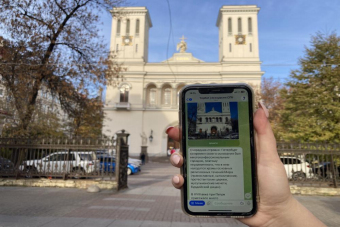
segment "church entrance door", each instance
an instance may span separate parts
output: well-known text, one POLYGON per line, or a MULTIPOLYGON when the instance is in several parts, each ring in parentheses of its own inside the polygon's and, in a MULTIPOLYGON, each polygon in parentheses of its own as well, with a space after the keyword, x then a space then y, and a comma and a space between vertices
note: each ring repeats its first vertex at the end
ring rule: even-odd
POLYGON ((211 129, 211 135, 215 136, 217 133, 217 127, 216 126, 212 126, 211 129))

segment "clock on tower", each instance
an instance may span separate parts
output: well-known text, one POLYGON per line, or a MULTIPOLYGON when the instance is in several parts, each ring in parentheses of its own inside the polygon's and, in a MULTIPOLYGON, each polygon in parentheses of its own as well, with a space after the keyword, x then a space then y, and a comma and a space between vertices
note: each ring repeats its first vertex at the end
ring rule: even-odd
POLYGON ((246 44, 246 38, 245 40, 246 36, 247 35, 235 35, 235 44, 238 45, 242 45, 246 44))
POLYGON ((132 44, 132 36, 123 36, 122 39, 122 45, 125 46, 131 46, 132 44))

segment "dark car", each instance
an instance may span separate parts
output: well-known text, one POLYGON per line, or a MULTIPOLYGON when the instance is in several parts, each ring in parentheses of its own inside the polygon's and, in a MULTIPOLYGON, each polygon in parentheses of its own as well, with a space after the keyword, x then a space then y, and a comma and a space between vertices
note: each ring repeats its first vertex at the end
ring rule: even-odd
POLYGON ((0 158, 0 174, 11 173, 13 173, 15 168, 14 167, 13 161, 12 163, 9 159, 8 159, 1 157, 0 158))
MULTIPOLYGON (((100 164, 100 171, 107 172, 114 172, 115 170, 115 165, 116 167, 115 161, 115 157, 111 156, 99 156, 100 164)), ((130 163, 129 161, 127 168, 127 174, 129 175, 140 172, 141 171, 140 166, 134 163, 130 163)))
MULTIPOLYGON (((331 178, 331 172, 332 174, 331 166, 331 162, 323 162, 317 165, 317 166, 312 169, 313 173, 323 178, 331 178)), ((338 178, 340 175, 340 166, 337 167, 334 163, 334 170, 336 173, 338 178)))

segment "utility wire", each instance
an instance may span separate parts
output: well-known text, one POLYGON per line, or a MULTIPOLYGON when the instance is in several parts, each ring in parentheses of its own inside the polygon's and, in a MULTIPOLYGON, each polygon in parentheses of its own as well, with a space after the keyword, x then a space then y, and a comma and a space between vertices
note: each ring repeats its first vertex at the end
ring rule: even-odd
POLYGON ((174 75, 175 81, 175 83, 177 79, 176 76, 171 67, 168 60, 169 58, 168 54, 169 52, 169 47, 171 34, 172 34, 173 40, 174 43, 174 38, 172 24, 172 16, 171 9, 170 5, 169 0, 166 0, 168 5, 169 16, 170 20, 170 24, 168 40, 167 44, 166 59, 168 66, 172 74, 174 75))

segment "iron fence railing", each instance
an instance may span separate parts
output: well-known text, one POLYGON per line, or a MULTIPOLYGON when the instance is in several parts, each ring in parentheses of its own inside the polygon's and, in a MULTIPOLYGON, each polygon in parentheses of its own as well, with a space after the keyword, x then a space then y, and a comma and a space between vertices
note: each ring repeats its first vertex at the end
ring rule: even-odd
POLYGON ((282 162, 284 166, 287 176, 290 181, 301 182, 315 182, 326 183, 336 188, 340 181, 340 144, 329 144, 307 143, 278 143, 277 146, 279 155, 282 162))
MULTIPOLYGON (((116 145, 114 140, 105 138, 49 138, 41 139, 19 138, 0 138, 0 177, 14 177, 18 178, 23 177, 29 178, 36 177, 57 177, 65 179, 70 178, 106 178, 111 179, 115 177, 115 153, 116 145)), ((336 187, 340 182, 340 144, 294 143, 288 143, 277 143, 278 153, 283 164, 289 181, 294 182, 318 182, 327 184, 336 187)))
POLYGON ((29 178, 40 177, 60 177, 64 179, 71 178, 107 178, 112 179, 115 175, 115 160, 114 156, 115 150, 115 145, 113 140, 102 138, 95 139, 89 138, 56 138, 38 139, 16 138, 0 138, 0 176, 5 177, 14 177, 18 178, 23 177, 29 178))

